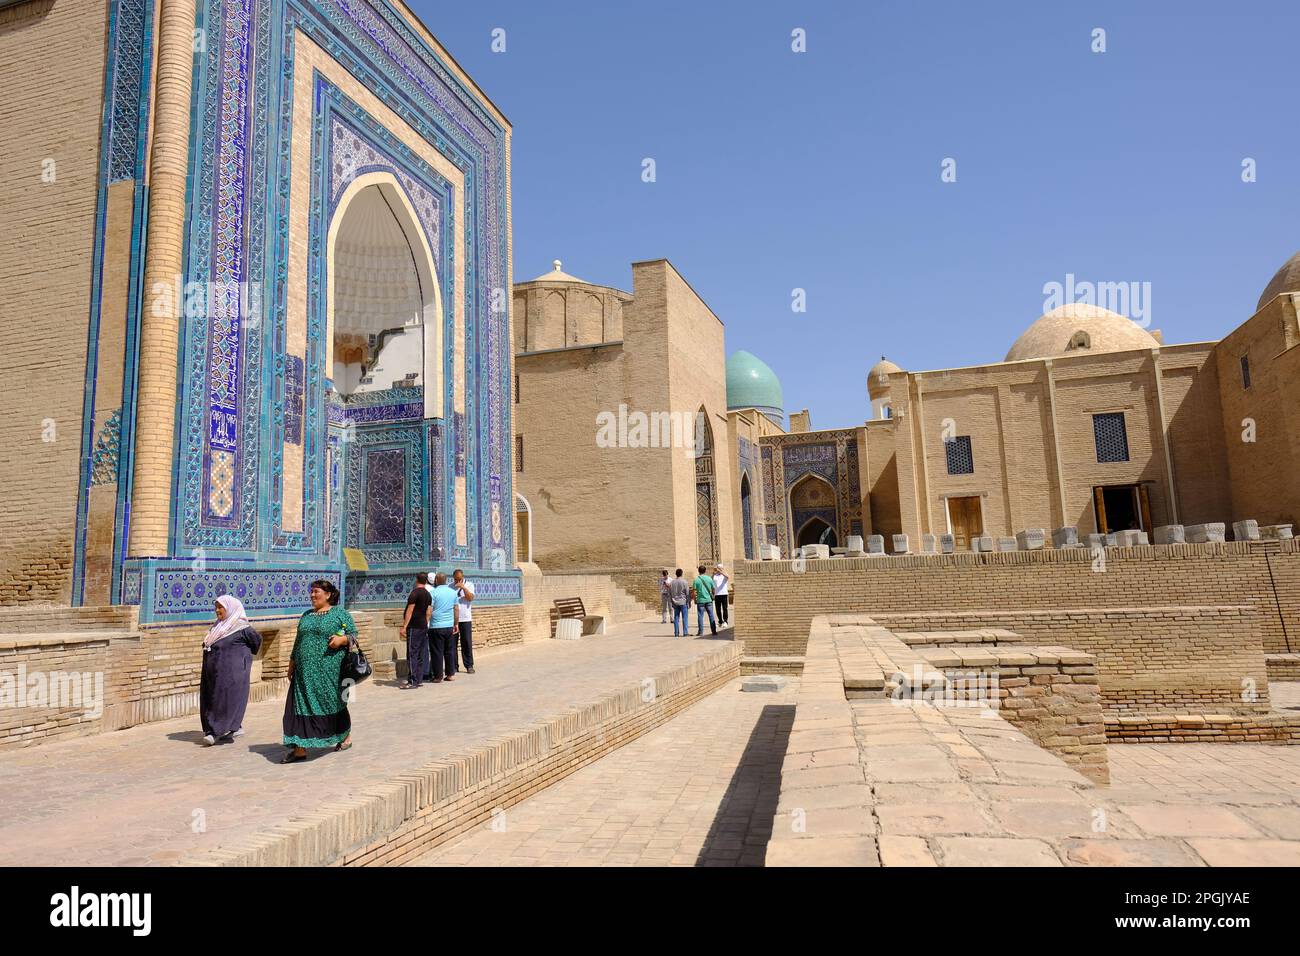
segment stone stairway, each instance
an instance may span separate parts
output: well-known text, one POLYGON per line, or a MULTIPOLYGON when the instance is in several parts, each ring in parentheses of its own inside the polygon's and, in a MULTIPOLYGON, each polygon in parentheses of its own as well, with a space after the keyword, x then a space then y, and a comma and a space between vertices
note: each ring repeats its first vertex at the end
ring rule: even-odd
POLYGON ((610 623, 619 623, 639 621, 658 611, 658 607, 649 607, 642 601, 616 584, 611 583, 610 594, 611 605, 610 610, 610 623))

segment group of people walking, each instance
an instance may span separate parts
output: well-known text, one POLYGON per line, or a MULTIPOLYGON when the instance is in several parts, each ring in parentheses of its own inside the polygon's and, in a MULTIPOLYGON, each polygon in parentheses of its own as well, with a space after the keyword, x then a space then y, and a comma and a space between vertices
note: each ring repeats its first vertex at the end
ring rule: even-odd
MULTIPOLYGON (((345 655, 356 646, 357 626, 348 611, 339 606, 339 588, 328 580, 316 580, 308 589, 312 608, 300 616, 288 668, 289 685, 283 718, 284 764, 307 759, 307 749, 333 748, 337 752, 352 748, 347 689, 342 678, 345 655)), ((416 586, 408 598, 400 634, 407 640, 409 677, 403 688, 419 688, 430 674, 432 684, 454 680, 463 659, 466 673, 474 673, 472 634, 474 587, 458 568, 449 584, 444 573, 436 573, 431 584, 426 573, 417 574, 416 586)), ((239 598, 224 594, 214 603, 216 621, 205 635, 200 683, 200 720, 207 746, 243 735, 242 723, 247 708, 253 659, 263 640, 249 620, 239 598)))
POLYGON ((672 616, 673 632, 675 637, 689 636, 688 608, 693 603, 697 611, 697 636, 702 636, 704 617, 708 616, 711 634, 716 635, 719 623, 723 626, 729 625, 729 591, 730 579, 720 564, 716 564, 712 575, 707 574, 705 565, 698 566, 696 578, 687 581, 682 568, 677 568, 672 579, 666 569, 661 571, 660 587, 661 605, 661 623, 668 623, 668 614, 672 616))

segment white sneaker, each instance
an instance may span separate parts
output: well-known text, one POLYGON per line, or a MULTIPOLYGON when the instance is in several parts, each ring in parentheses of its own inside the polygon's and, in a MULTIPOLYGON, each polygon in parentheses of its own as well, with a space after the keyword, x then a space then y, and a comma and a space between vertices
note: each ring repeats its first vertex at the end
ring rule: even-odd
POLYGON ((215 745, 216 741, 213 735, 208 734, 203 736, 203 741, 206 746, 211 746, 215 745))
POLYGON ((242 726, 231 733, 230 736, 233 739, 242 736, 244 733, 242 726))

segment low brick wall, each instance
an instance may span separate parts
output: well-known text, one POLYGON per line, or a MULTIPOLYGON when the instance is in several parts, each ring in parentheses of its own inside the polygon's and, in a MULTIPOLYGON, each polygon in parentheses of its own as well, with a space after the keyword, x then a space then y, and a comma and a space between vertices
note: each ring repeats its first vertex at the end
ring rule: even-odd
POLYGON ((738 675, 739 648, 727 643, 691 663, 654 675, 654 698, 646 700, 645 685, 628 686, 538 725, 403 774, 400 778, 373 787, 344 806, 332 806, 308 818, 285 823, 264 834, 182 860, 183 864, 216 866, 401 865, 491 819, 494 810, 508 808, 659 725, 738 675))
POLYGON ((1269 681, 1300 681, 1300 654, 1286 654, 1284 655, 1266 655, 1265 664, 1269 681))
POLYGON ((126 629, 135 626, 137 608, 129 606, 97 606, 74 608, 66 606, 38 604, 20 604, 9 606, 0 606, 0 634, 63 633, 85 631, 105 631, 126 629))
MULTIPOLYGON (((925 635, 938 646, 910 644, 868 617, 845 616, 832 619, 831 637, 840 665, 847 700, 889 697, 897 701, 920 699, 943 707, 978 709, 990 717, 997 715, 1023 732, 1030 740, 1061 758, 1070 767, 1101 783, 1110 780, 1095 657, 1068 647, 1012 644, 1000 647, 986 641, 973 646, 951 643, 945 634, 925 635)), ((996 632, 965 632, 951 636, 963 638, 996 636, 996 632)))
POLYGON ((1246 716, 1199 714, 1106 715, 1105 720, 1106 734, 1111 743, 1245 743, 1300 744, 1300 714, 1274 714, 1268 715, 1246 716))
MULTIPOLYGON (((1257 611, 1259 635, 1265 654, 1300 653, 1300 538, 1268 543, 1242 542, 1105 549, 1104 570, 1097 570, 1088 548, 978 554, 892 556, 805 561, 803 574, 793 573, 794 561, 738 561, 734 574, 738 591, 745 595, 745 615, 737 637, 744 641, 746 656, 803 656, 813 614, 864 613, 875 615, 967 611, 1248 606, 1257 611)), ((1079 646, 1072 635, 1059 635, 1043 642, 1079 646)))
MULTIPOLYGON (((0 634, 0 750, 28 746, 198 713, 203 639, 209 628, 206 624, 149 626, 117 631, 76 631, 54 634, 0 634), (19 707, 5 702, 7 688, 55 674, 89 675, 91 689, 98 687, 98 707, 88 711, 78 696, 75 705, 51 708, 48 703, 19 707)), ((287 685, 288 662, 296 632, 297 617, 256 619, 252 623, 264 638, 256 659, 261 678, 250 685, 250 702, 270 699, 283 693, 287 685)), ((384 676, 384 664, 393 657, 401 611, 359 612, 355 612, 360 646, 375 663, 377 675, 384 676)), ((523 605, 487 606, 476 611, 475 644, 481 648, 523 641, 523 605)), ((122 621, 124 616, 116 613, 97 620, 122 621)))
POLYGON ((983 628, 985 634, 1000 635, 995 643, 1063 644, 1097 656, 1103 706, 1109 710, 1127 712, 1156 711, 1262 713, 1269 711, 1268 679, 1255 608, 1248 606, 1203 607, 1099 608, 906 613, 873 615, 873 619, 899 633, 906 640, 922 640, 930 630, 983 628))

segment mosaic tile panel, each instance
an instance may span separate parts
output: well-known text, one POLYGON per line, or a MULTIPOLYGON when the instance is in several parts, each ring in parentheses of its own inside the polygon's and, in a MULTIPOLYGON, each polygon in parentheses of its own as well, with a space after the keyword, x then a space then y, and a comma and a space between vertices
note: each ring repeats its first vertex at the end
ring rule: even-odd
POLYGON ((405 451, 401 448, 369 450, 365 452, 364 472, 365 476, 365 511, 364 538, 367 546, 404 543, 406 538, 406 466, 405 451))

